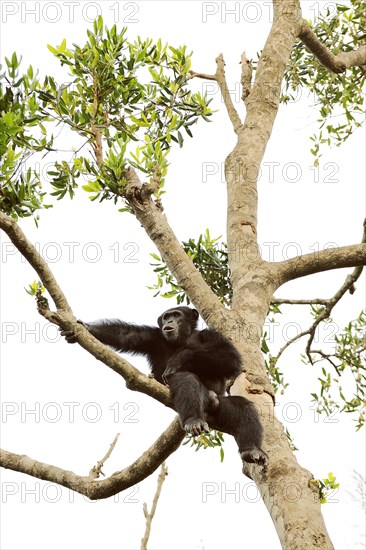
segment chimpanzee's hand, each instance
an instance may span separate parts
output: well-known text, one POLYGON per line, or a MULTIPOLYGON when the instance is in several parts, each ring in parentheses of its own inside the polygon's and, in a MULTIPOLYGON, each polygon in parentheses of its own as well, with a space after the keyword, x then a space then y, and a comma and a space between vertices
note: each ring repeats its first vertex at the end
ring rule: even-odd
MULTIPOLYGON (((77 339, 76 335, 74 331, 75 330, 67 330, 59 329, 60 331, 61 336, 64 336, 67 342, 67 343, 71 344, 76 343, 77 339)), ((86 327, 86 323, 85 325, 81 320, 77 320, 77 324, 78 323, 86 327)))
POLYGON ((168 364, 168 365, 162 375, 162 378, 165 384, 168 385, 169 385, 169 381, 168 380, 169 376, 170 376, 178 372, 179 371, 179 367, 171 365, 168 364))

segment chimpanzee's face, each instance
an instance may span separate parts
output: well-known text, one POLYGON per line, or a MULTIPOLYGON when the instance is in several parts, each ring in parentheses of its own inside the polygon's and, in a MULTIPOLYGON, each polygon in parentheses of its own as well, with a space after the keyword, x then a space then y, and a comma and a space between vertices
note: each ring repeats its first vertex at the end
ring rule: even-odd
POLYGON ((183 306, 173 309, 169 309, 160 316, 158 320, 158 324, 161 329, 163 335, 166 340, 172 342, 184 342, 190 335, 196 326, 198 317, 198 313, 196 310, 183 306))

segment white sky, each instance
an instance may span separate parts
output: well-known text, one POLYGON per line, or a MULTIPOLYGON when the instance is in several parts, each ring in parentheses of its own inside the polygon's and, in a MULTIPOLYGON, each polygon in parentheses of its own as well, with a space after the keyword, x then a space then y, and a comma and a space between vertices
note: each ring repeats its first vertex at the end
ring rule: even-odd
MULTIPOLYGON (((117 432, 122 432, 118 444, 103 470, 106 475, 127 466, 151 444, 175 415, 146 396, 126 391, 123 380, 79 347, 66 345, 36 312, 34 301, 23 291, 36 275, 8 245, 8 240, 1 235, 1 275, 2 333, 1 388, 3 405, 1 447, 84 475, 104 455, 117 432), (74 403, 74 420, 66 403, 74 403), (34 408, 37 414, 24 414, 34 408)), ((225 3, 177 2, 1 2, 1 54, 9 57, 14 50, 23 55, 25 70, 28 64, 65 82, 69 79, 45 46, 58 44, 66 37, 68 46, 85 43, 85 31, 99 12, 107 24, 128 25, 128 38, 143 37, 161 38, 173 46, 184 44, 194 51, 192 69, 213 74, 217 54, 223 51, 232 97, 243 115, 239 100, 240 54, 244 49, 250 59, 263 47, 270 25, 270 2, 228 2, 226 9, 236 9, 236 15, 225 13, 225 3)), ((338 246, 360 242, 365 211, 365 133, 361 129, 340 149, 325 150, 317 173, 313 171, 309 136, 316 131, 316 112, 306 97, 281 109, 267 150, 259 187, 259 241, 267 259, 281 259, 294 253, 293 242, 304 254, 334 243, 338 246)), ((38 231, 31 220, 21 220, 21 227, 49 260, 76 316, 87 321, 102 317, 119 317, 131 322, 154 324, 160 312, 175 303, 156 297, 145 287, 156 282, 149 264, 154 247, 132 215, 118 213, 112 204, 92 204, 81 190, 76 200, 58 202, 53 210, 43 211, 38 231)), ((226 436, 224 465, 220 463, 218 450, 198 452, 183 446, 168 461, 169 471, 154 520, 149 549, 280 549, 276 532, 252 481, 242 475, 235 444, 226 436)), ((157 474, 113 499, 92 503, 77 494, 30 477, 2 470, 1 548, 9 550, 32 549, 64 550, 137 549, 144 531, 143 501, 150 506, 155 490, 157 474)), ((316 418, 310 402, 310 391, 319 391, 316 382, 319 371, 301 365, 304 342, 285 352, 280 365, 290 385, 285 396, 278 396, 278 415, 295 439, 298 461, 320 479, 332 471, 342 487, 322 509, 332 540, 338 550, 364 548, 364 519, 353 478, 353 470, 365 474, 365 431, 356 433, 350 417, 316 418)), ((212 236, 225 235, 226 191, 219 169, 236 141, 221 101, 210 85, 209 92, 214 94, 213 108, 218 109, 211 124, 200 123, 182 149, 174 148, 163 202, 167 216, 179 239, 195 238, 208 227, 212 236)), ((295 281, 281 288, 276 295, 291 298, 329 297, 340 287, 349 269, 295 281)), ((358 315, 365 304, 365 280, 357 282, 357 293, 347 296, 334 312, 334 324, 319 333, 319 344, 332 345, 332 334, 358 315)), ((287 309, 272 333, 274 353, 299 328, 307 328, 309 317, 304 308, 287 309)), ((310 19, 325 3, 304 2, 304 14, 310 19)), ((137 357, 131 361, 147 373, 145 361, 137 357)), ((68 148, 73 137, 64 134, 68 148)))

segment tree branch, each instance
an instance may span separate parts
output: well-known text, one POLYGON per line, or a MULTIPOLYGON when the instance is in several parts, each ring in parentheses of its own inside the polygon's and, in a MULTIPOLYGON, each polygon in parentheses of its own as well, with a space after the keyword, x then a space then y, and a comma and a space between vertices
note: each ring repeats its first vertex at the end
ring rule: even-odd
POLYGON ((105 461, 109 458, 115 447, 117 443, 120 433, 117 433, 117 434, 110 446, 107 452, 103 458, 97 462, 97 464, 90 470, 89 475, 92 479, 97 479, 100 475, 104 475, 102 471, 102 467, 104 466, 105 461))
POLYGON ((226 79, 225 72, 225 64, 223 54, 219 54, 219 55, 216 59, 217 68, 215 76, 219 86, 222 96, 225 105, 234 130, 237 135, 242 128, 243 124, 235 108, 231 98, 226 79))
POLYGON ((356 66, 366 66, 366 46, 361 46, 358 50, 347 52, 342 52, 336 55, 333 54, 318 38, 307 22, 303 19, 299 36, 299 37, 307 48, 312 52, 325 67, 335 73, 342 73, 348 68, 356 66))
MULTIPOLYGON (((228 193, 227 216, 227 241, 233 291, 232 309, 236 311, 244 311, 248 320, 252 322, 251 316, 258 322, 257 309, 258 302, 264 306, 261 314, 265 316, 276 285, 276 280, 271 281, 272 267, 261 261, 257 238, 258 181, 260 168, 278 111, 280 101, 282 80, 298 35, 301 18, 300 6, 297 0, 293 2, 278 0, 273 0, 274 20, 258 63, 254 81, 250 89, 250 94, 245 98, 246 112, 245 121, 239 133, 236 145, 225 161, 225 175, 228 193), (254 300, 252 292, 259 294, 264 286, 256 284, 259 279, 266 285, 266 298, 256 296, 254 300), (252 308, 248 315, 248 306, 252 308)), ((244 65, 242 60, 242 72, 241 79, 245 81, 243 91, 248 90, 249 75, 243 76, 244 65)))
POLYGON ((362 240, 362 244, 345 246, 334 249, 329 249, 318 252, 296 257, 282 262, 275 263, 271 264, 278 269, 280 284, 279 286, 291 280, 313 274, 330 270, 351 267, 361 267, 366 265, 366 243, 362 240))
POLYGON ((217 81, 216 75, 208 75, 210 74, 196 72, 191 70, 190 72, 189 70, 189 75, 187 78, 187 80, 194 78, 200 78, 206 80, 217 81))
MULTIPOLYGON (((168 388, 143 374, 124 359, 95 339, 82 325, 78 324, 63 293, 51 271, 36 249, 27 239, 15 221, 8 216, 0 212, 0 227, 5 231, 16 247, 36 271, 58 308, 56 313, 49 309, 47 299, 38 294, 38 311, 49 321, 64 328, 74 330, 80 345, 126 380, 126 385, 129 389, 144 392, 167 406, 172 407, 168 388)), ((14 454, 7 451, 1 451, 0 465, 18 471, 43 479, 53 481, 70 488, 92 498, 105 498, 135 484, 150 475, 170 454, 176 450, 185 435, 177 418, 170 427, 161 435, 153 446, 128 468, 114 474, 107 480, 97 482, 90 477, 82 477, 70 472, 37 461, 27 457, 14 454)))
POLYGON ((56 483, 88 497, 92 500, 108 498, 140 482, 154 472, 173 452, 177 450, 185 434, 180 425, 178 417, 176 417, 170 425, 159 437, 151 447, 129 466, 120 471, 116 472, 106 479, 101 481, 78 475, 70 471, 37 461, 26 456, 12 453, 5 450, 0 450, 0 466, 15 471, 21 472, 37 478, 56 483))
POLYGON ((324 305, 328 303, 330 299, 322 299, 318 298, 312 299, 285 299, 273 297, 272 301, 271 299, 271 304, 275 304, 284 305, 288 304, 291 305, 324 305))
POLYGON ((163 259, 181 287, 186 291, 204 319, 209 325, 209 319, 212 319, 212 325, 217 327, 225 320, 226 310, 216 296, 203 279, 201 275, 183 249, 171 228, 164 213, 151 199, 154 190, 148 183, 142 183, 133 168, 129 167, 125 172, 127 183, 124 190, 124 195, 131 206, 136 217, 158 249, 163 259))

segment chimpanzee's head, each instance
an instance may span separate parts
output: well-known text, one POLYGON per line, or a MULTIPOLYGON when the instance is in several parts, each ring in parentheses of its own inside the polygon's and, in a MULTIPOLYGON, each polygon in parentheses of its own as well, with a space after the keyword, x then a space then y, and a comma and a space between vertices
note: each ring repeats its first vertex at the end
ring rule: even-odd
POLYGON ((160 328, 165 339, 171 342, 183 342, 186 340, 196 327, 199 315, 197 310, 184 306, 178 306, 180 307, 173 308, 166 311, 158 318, 158 325, 160 328))

